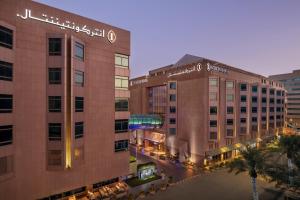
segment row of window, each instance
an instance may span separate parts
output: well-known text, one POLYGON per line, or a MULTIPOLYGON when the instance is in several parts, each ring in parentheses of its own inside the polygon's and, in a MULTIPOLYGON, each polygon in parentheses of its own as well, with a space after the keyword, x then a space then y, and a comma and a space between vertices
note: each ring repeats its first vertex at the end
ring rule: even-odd
MULTIPOLYGON (((210 115, 216 115, 218 112, 218 110, 216 106, 211 106, 210 109, 210 115)), ((234 112, 234 108, 229 106, 228 108, 227 106, 227 114, 233 114, 234 112)), ((284 107, 276 107, 276 112, 282 112, 284 111, 284 107)), ((242 113, 246 113, 247 111, 247 107, 241 107, 241 108, 240 112, 242 113)), ((253 113, 257 113, 257 107, 251 107, 251 112, 253 113)), ((267 109, 266 107, 262 107, 262 113, 266 113, 267 109)), ((274 112, 274 107, 270 107, 269 110, 269 112, 274 112)))
MULTIPOLYGON (((217 127, 217 120, 210 120, 210 127, 217 127)), ((232 125, 234 124, 234 120, 232 119, 226 119, 226 124, 228 125, 232 125)), ((240 118, 240 123, 242 124, 246 123, 247 119, 245 118, 240 118)), ((276 119, 278 120, 283 119, 284 116, 282 115, 276 115, 276 119)), ((257 122, 257 117, 252 117, 252 122, 257 122)), ((261 119, 261 121, 264 121, 262 122, 266 121, 266 116, 262 116, 261 119)), ((274 116, 269 116, 269 120, 274 120, 274 116)))
MULTIPOLYGON (((209 78, 209 86, 214 86, 214 87, 218 86, 218 79, 216 78, 209 78)), ((234 81, 226 81, 226 89, 233 89, 234 87, 234 81)), ((247 91, 248 89, 248 85, 244 83, 240 83, 240 91, 247 91)), ((251 86, 251 89, 252 93, 257 93, 258 89, 258 86, 254 85, 255 86, 251 86)), ((278 96, 284 96, 284 91, 278 90, 276 92, 277 97, 278 96)), ((261 88, 262 95, 263 94, 267 94, 267 88, 261 88)), ((271 88, 269 91, 270 95, 274 95, 275 93, 275 89, 271 88)))
MULTIPOLYGON (((48 38, 48 50, 49 56, 61 56, 62 54, 62 38, 48 38)), ((79 59, 79 60, 84 61, 85 53, 84 54, 85 49, 84 45, 78 42, 75 42, 74 49, 74 56, 79 59)))
MULTIPOLYGON (((48 111, 51 112, 61 112, 62 104, 62 100, 61 96, 48 96, 48 111)), ((83 112, 84 110, 84 97, 75 97, 75 112, 83 112)))
MULTIPOLYGON (((62 69, 60 68, 49 68, 48 71, 48 76, 49 84, 61 84, 62 80, 62 69)), ((84 72, 77 70, 75 70, 74 75, 74 79, 75 85, 83 87, 84 85, 84 72)))
MULTIPOLYGON (((60 123, 49 123, 48 126, 48 137, 49 141, 60 141, 62 137, 62 124, 60 123)), ((75 122, 75 139, 82 138, 84 134, 84 122, 80 121, 82 122, 75 122)))
MULTIPOLYGON (((217 101, 218 99, 217 93, 215 92, 210 92, 209 95, 209 100, 212 101, 217 101)), ((226 94, 226 101, 229 102, 233 102, 234 100, 234 94, 226 94)), ((240 97, 240 101, 243 102, 247 102, 247 96, 245 95, 241 95, 240 97)), ((252 103, 257 103, 258 101, 257 96, 252 96, 251 101, 252 99, 252 103)), ((276 102, 278 104, 284 104, 284 99, 276 99, 276 102)), ((266 103, 267 102, 267 98, 266 97, 262 97, 261 100, 262 103, 266 103)), ((275 102, 275 99, 273 98, 269 98, 269 103, 272 104, 275 102)))

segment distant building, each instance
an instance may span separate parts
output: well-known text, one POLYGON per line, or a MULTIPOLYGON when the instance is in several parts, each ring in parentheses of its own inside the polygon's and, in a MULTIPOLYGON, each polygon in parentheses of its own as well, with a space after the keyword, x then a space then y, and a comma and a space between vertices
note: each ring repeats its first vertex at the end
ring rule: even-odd
POLYGON ((208 162, 214 162, 231 158, 236 155, 242 144, 254 145, 261 141, 272 138, 284 125, 284 101, 285 91, 281 83, 269 80, 268 78, 215 61, 191 55, 186 55, 175 64, 149 71, 148 75, 130 80, 130 114, 155 114, 160 115, 164 122, 162 127, 152 130, 135 130, 133 135, 137 137, 136 141, 147 149, 154 149, 154 151, 164 150, 172 155, 177 155, 181 161, 188 160, 201 164, 208 162))
POLYGON ((273 75, 268 78, 281 82, 284 86, 287 91, 286 98, 286 116, 287 126, 293 128, 298 132, 300 132, 300 70, 295 70, 291 73, 273 75))
POLYGON ((29 0, 1 0, 0 13, 0 199, 10 200, 54 199, 66 198, 71 195, 77 195, 88 190, 93 190, 105 185, 117 182, 129 173, 129 159, 127 126, 129 117, 128 104, 129 93, 128 86, 129 76, 130 32, 122 29, 29 0))

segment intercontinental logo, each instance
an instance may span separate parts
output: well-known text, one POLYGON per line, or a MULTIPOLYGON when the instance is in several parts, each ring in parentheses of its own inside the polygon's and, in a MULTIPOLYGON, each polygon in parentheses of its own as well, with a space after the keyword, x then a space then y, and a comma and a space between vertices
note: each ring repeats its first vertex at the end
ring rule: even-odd
POLYGON ((108 39, 110 43, 114 43, 116 40, 116 35, 114 31, 112 30, 110 30, 107 35, 107 39, 108 39))
POLYGON ((106 31, 102 28, 92 28, 85 25, 78 24, 74 22, 68 20, 62 21, 57 17, 55 16, 48 16, 47 14, 43 14, 40 16, 33 15, 31 10, 26 8, 24 14, 19 14, 18 12, 17 17, 18 17, 24 20, 34 20, 56 26, 63 30, 68 29, 66 30, 71 30, 77 33, 81 32, 84 33, 89 36, 94 37, 98 37, 103 38, 107 37, 107 38, 110 43, 114 43, 115 42, 117 37, 116 36, 115 32, 113 30, 109 30, 106 35, 106 31))

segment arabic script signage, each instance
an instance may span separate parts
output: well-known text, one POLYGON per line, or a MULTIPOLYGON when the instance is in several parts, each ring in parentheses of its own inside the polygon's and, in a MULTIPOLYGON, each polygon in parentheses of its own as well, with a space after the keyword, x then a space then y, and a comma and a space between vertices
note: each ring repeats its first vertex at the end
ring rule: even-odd
POLYGON ((215 71, 224 73, 228 73, 228 70, 222 67, 217 66, 213 65, 212 65, 209 63, 207 63, 207 71, 215 71))
POLYGON ((148 80, 146 77, 145 79, 141 79, 132 81, 130 83, 131 86, 134 85, 140 84, 148 82, 148 80))
POLYGON ((186 74, 196 71, 201 71, 202 67, 201 63, 198 63, 198 64, 191 67, 189 67, 185 69, 173 72, 170 72, 168 75, 168 77, 176 76, 179 75, 186 74))
POLYGON ((58 17, 48 16, 46 14, 42 14, 42 17, 39 17, 33 16, 30 9, 25 9, 25 15, 17 14, 17 17, 19 17, 24 20, 30 19, 35 20, 46 23, 58 26, 62 29, 69 29, 74 31, 78 33, 78 32, 82 32, 92 37, 96 36, 99 37, 103 38, 107 37, 107 38, 110 43, 114 43, 116 40, 116 35, 114 31, 113 30, 109 30, 105 36, 105 32, 106 33, 104 29, 100 29, 96 28, 91 29, 84 25, 74 24, 76 23, 66 20, 68 21, 60 22, 58 17))

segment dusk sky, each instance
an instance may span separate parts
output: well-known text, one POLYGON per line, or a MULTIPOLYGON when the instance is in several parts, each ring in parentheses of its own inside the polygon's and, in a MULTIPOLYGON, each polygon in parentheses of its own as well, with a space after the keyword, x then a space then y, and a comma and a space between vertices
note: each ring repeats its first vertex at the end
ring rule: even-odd
POLYGON ((132 0, 38 0, 42 3, 122 28, 129 30, 131 34, 131 78, 146 74, 152 69, 174 63, 185 54, 190 54, 211 59, 266 76, 279 73, 287 73, 300 68, 300 0, 253 0, 249 1, 231 0, 132 0))

